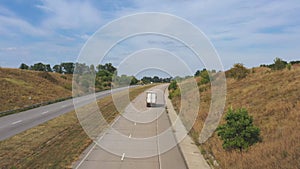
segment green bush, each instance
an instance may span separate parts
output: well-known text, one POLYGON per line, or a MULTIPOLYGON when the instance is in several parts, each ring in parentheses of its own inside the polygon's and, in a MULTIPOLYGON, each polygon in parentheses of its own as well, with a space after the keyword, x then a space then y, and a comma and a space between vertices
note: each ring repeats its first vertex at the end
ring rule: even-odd
POLYGON ((232 78, 240 80, 241 79, 245 78, 250 72, 247 68, 242 65, 244 64, 238 63, 236 64, 234 64, 233 68, 232 68, 226 72, 226 77, 228 78, 232 78))
MULTIPOLYGON (((199 76, 201 77, 200 83, 199 81, 198 85, 205 84, 209 83, 210 82, 209 71, 204 68, 204 69, 200 71, 201 70, 197 70, 194 76, 196 77, 199 76)), ((217 71, 213 70, 210 72, 214 73, 217 71)))
POLYGON ((274 61, 275 62, 271 65, 270 66, 271 69, 274 70, 281 70, 285 68, 286 68, 287 62, 282 60, 283 59, 278 58, 275 58, 274 61))
POLYGON ((175 89, 177 90, 171 90, 169 94, 169 98, 172 99, 176 97, 181 95, 179 88, 175 89))
POLYGON ((230 108, 225 116, 226 123, 222 125, 217 128, 218 136, 220 136, 223 141, 223 145, 222 145, 225 150, 231 150, 236 149, 240 150, 241 153, 243 149, 248 149, 248 147, 260 141, 260 129, 253 124, 253 119, 250 115, 249 117, 247 110, 242 108, 243 109, 232 110, 234 109, 230 108))
POLYGON ((178 88, 177 81, 173 80, 173 82, 172 80, 168 88, 169 92, 171 90, 176 90, 178 88))
POLYGON ((200 73, 201 81, 200 80, 201 84, 206 84, 210 82, 210 79, 209 74, 207 70, 205 70, 200 73))
POLYGON ((286 66, 288 70, 291 70, 292 64, 290 63, 288 64, 286 65, 288 66, 286 66))
POLYGON ((181 92, 180 94, 180 89, 179 88, 176 80, 175 80, 171 81, 171 82, 168 88, 169 92, 169 98, 171 99, 175 97, 180 96, 181 92))

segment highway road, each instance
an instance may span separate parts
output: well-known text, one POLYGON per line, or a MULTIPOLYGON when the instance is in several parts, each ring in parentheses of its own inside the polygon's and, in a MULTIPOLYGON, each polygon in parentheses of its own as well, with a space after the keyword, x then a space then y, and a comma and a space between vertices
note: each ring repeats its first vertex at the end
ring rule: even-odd
POLYGON ((187 167, 179 147, 177 146, 175 138, 168 115, 165 109, 164 91, 168 85, 164 84, 150 89, 157 92, 157 106, 149 108, 146 107, 145 100, 146 96, 145 92, 141 94, 135 99, 133 100, 131 105, 128 105, 122 115, 118 116, 108 129, 101 134, 102 135, 96 142, 99 144, 93 144, 82 156, 78 162, 74 164, 74 168, 79 169, 92 169, 96 168, 107 169, 130 169, 134 168, 151 169, 186 169, 187 167), (168 147, 171 145, 175 145, 170 148, 168 147), (155 137, 159 135, 162 137, 155 137))
POLYGON ((73 101, 78 102, 77 107, 86 105, 94 101, 95 101, 95 97, 99 99, 111 94, 112 93, 117 92, 128 89, 128 87, 121 88, 110 90, 100 92, 76 98, 67 100, 49 105, 44 106, 33 109, 18 113, 6 116, 0 118, 0 141, 15 135, 21 132, 43 123, 65 113, 75 110, 74 109, 73 101))

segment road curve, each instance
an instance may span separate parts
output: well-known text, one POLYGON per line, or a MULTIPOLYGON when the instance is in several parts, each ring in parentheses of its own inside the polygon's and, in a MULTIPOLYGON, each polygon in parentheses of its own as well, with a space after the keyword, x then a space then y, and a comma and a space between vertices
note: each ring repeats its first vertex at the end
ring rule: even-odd
POLYGON ((144 92, 131 102, 133 103, 127 107, 121 116, 117 117, 108 129, 100 134, 102 135, 96 142, 100 145, 94 144, 82 154, 79 161, 74 164, 74 168, 79 169, 92 169, 96 168, 107 169, 130 169, 134 168, 153 169, 186 169, 187 167, 180 150, 177 146, 173 131, 172 130, 170 121, 165 109, 164 91, 168 85, 164 84, 150 88, 157 92, 157 106, 155 107, 147 108, 145 102, 146 94, 144 92), (155 136, 164 134, 166 136, 160 138, 155 136), (169 149, 165 148, 173 143, 174 145, 169 149))
MULTIPOLYGON (((128 89, 128 87, 122 87, 124 88, 119 88, 111 90, 108 90, 80 97, 74 99, 71 99, 56 103, 40 107, 22 112, 6 116, 0 118, 0 141, 15 135, 21 132, 43 123, 61 115, 69 112, 74 110, 73 101, 81 104, 79 106, 83 106, 95 101, 95 97, 99 99, 111 94, 112 93, 117 92, 128 89)), ((78 103, 76 105, 78 108, 78 103)))

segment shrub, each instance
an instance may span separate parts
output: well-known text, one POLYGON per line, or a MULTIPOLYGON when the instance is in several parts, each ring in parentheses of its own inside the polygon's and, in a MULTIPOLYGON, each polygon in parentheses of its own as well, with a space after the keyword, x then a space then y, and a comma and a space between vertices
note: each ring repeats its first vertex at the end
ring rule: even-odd
POLYGON ((286 66, 288 70, 291 70, 292 64, 290 63, 288 64, 286 65, 288 66, 286 66))
POLYGON ((177 90, 171 90, 171 92, 169 94, 169 98, 172 99, 175 97, 182 95, 181 94, 179 88, 175 89, 177 90))
POLYGON ((171 81, 171 82, 168 88, 169 92, 169 98, 171 99, 177 96, 180 96, 180 89, 179 88, 176 80, 175 80, 171 81))
POLYGON ((172 80, 168 88, 169 92, 171 90, 176 90, 178 87, 177 83, 174 79, 173 82, 172 80))
POLYGON ((218 136, 220 136, 223 141, 223 145, 222 145, 225 150, 229 150, 236 149, 240 150, 241 153, 243 149, 248 149, 248 147, 260 141, 260 129, 257 127, 253 125, 253 119, 250 115, 249 117, 247 110, 242 108, 243 109, 232 110, 234 109, 230 108, 225 116, 226 124, 221 125, 217 128, 218 136))
POLYGON ((274 61, 275 62, 271 65, 270 66, 271 69, 274 70, 281 70, 285 68, 286 68, 287 62, 282 60, 283 59, 278 58, 275 58, 274 61))
POLYGON ((291 61, 291 63, 290 61, 291 65, 298 64, 300 64, 300 61, 291 61))
POLYGON ((202 84, 206 84, 210 82, 210 79, 208 71, 206 69, 202 71, 201 71, 200 75, 201 79, 200 83, 202 84))
POLYGON ((23 63, 22 63, 19 68, 20 69, 24 69, 28 70, 29 68, 29 66, 23 63))
POLYGON ((247 68, 242 65, 244 64, 238 63, 236 64, 234 64, 233 68, 232 68, 226 72, 226 77, 229 78, 227 77, 237 79, 239 79, 237 80, 245 78, 250 72, 247 68))
MULTIPOLYGON (((197 77, 195 76, 200 76, 201 78, 200 83, 199 81, 199 85, 204 84, 206 84, 210 82, 209 71, 207 71, 204 67, 204 69, 200 71, 201 70, 197 70, 194 76, 197 77)), ((214 70, 212 71, 210 72, 217 72, 214 70)))

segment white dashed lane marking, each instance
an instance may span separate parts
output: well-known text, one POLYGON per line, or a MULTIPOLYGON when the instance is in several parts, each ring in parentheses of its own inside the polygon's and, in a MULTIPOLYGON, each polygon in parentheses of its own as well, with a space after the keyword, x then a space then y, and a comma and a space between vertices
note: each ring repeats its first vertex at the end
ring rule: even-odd
POLYGON ((21 120, 17 120, 19 121, 16 121, 10 124, 14 125, 19 123, 23 121, 21 120))
POLYGON ((125 154, 124 152, 121 159, 122 162, 124 160, 125 154))
POLYGON ((44 111, 46 112, 42 112, 41 114, 46 114, 50 112, 48 111, 44 111))

